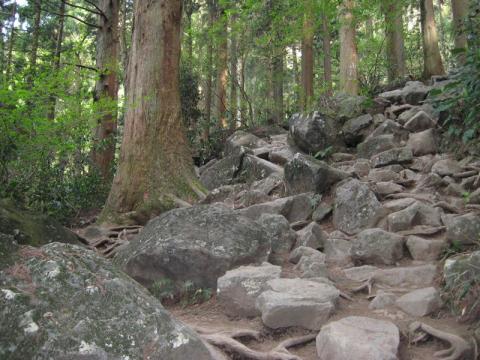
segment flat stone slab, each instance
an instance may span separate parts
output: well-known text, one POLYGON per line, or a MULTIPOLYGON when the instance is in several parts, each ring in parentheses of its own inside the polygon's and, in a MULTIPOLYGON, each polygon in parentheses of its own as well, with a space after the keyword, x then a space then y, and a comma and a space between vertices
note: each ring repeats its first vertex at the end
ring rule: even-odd
POLYGON ((317 354, 320 360, 395 360, 399 358, 397 354, 400 341, 400 336, 398 328, 391 322, 364 317, 352 316, 330 323, 322 328, 316 339, 317 354))

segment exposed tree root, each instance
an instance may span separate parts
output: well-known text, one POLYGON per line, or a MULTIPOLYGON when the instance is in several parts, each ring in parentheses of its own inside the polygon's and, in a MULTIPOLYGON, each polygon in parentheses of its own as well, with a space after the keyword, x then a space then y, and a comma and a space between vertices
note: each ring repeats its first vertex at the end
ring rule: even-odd
POLYGON ((207 329, 199 328, 195 327, 194 330, 197 331, 202 339, 209 344, 213 345, 228 352, 233 353, 252 360, 302 360, 301 358, 289 352, 288 348, 307 343, 314 340, 317 334, 311 334, 299 337, 287 339, 278 344, 275 348, 267 352, 263 352, 251 349, 236 339, 249 337, 258 340, 260 339, 260 333, 257 331, 245 329, 241 329, 232 331, 227 331, 213 332, 207 329))
POLYGON ((413 322, 410 326, 409 330, 411 335, 421 333, 410 342, 415 343, 424 340, 427 334, 447 343, 450 345, 448 349, 442 350, 435 353, 434 356, 439 359, 446 360, 462 360, 460 359, 468 360, 473 352, 472 346, 464 339, 456 335, 442 331, 420 322, 413 322))
POLYGON ((352 290, 353 293, 361 292, 365 290, 367 290, 369 296, 371 295, 374 283, 374 278, 373 276, 368 279, 364 281, 361 285, 353 289, 352 290))

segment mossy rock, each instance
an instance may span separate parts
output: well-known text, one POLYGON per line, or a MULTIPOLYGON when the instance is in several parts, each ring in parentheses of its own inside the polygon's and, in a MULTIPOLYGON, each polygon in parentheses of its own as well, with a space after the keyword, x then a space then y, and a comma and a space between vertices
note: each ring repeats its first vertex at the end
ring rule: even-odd
POLYGON ((211 355, 197 335, 188 327, 172 318, 159 302, 137 283, 93 251, 75 245, 52 243, 39 248, 24 246, 19 249, 15 264, 0 272, 0 359, 10 360, 39 359, 144 359, 181 360, 185 359, 212 360, 211 355))
POLYGON ((24 245, 39 246, 53 242, 58 242, 74 244, 81 244, 77 235, 65 228, 61 224, 45 215, 39 214, 19 208, 12 201, 5 199, 0 199, 0 230, 3 234, 13 236, 19 245, 24 245))

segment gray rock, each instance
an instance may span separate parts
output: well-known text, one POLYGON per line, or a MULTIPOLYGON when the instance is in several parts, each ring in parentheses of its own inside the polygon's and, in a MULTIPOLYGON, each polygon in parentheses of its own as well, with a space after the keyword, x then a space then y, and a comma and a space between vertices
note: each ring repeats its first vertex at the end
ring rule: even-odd
POLYGON ((225 156, 228 156, 240 153, 242 151, 242 147, 249 149, 253 149, 262 147, 268 145, 265 141, 254 135, 241 130, 239 130, 226 139, 225 148, 224 150, 225 156))
POLYGON ((400 198, 402 199, 397 199, 386 202, 382 204, 384 207, 386 209, 390 212, 396 212, 404 209, 416 202, 418 200, 411 198, 400 198))
POLYGON ((359 177, 363 177, 368 175, 371 169, 371 166, 369 160, 365 159, 358 159, 354 164, 352 168, 353 172, 359 177))
POLYGON ((371 126, 373 122, 373 118, 371 114, 367 114, 348 120, 344 125, 342 129, 344 140, 347 146, 355 146, 359 143, 363 141, 368 133, 371 126))
POLYGON ((374 137, 369 137, 362 143, 358 144, 357 149, 357 156, 360 158, 364 158, 369 159, 376 154, 380 153, 387 150, 394 148, 398 146, 398 142, 394 139, 394 135, 390 134, 384 134, 386 135, 381 135, 374 137))
POLYGON ((384 309, 389 306, 394 305, 397 298, 395 294, 381 291, 379 291, 369 305, 369 309, 373 310, 384 309))
POLYGON ((377 221, 382 209, 381 205, 374 194, 367 185, 355 179, 351 179, 339 185, 336 190, 335 195, 335 206, 333 214, 333 223, 336 228, 348 234, 354 234, 359 232, 368 227, 372 226, 377 221))
POLYGON ((439 294, 437 290, 433 287, 426 288, 415 290, 404 295, 397 299, 396 304, 401 309, 405 312, 411 315, 420 317, 428 315, 438 310, 442 306, 442 302, 439 294))
POLYGON ((334 238, 336 237, 329 236, 324 243, 324 247, 323 251, 326 257, 326 262, 329 264, 339 266, 352 266, 353 264, 351 256, 351 251, 352 243, 344 239, 334 238))
POLYGON ((249 189, 247 184, 236 184, 234 185, 224 185, 214 189, 210 191, 207 195, 205 199, 204 199, 199 203, 204 204, 212 204, 218 202, 225 202, 234 203, 238 194, 249 189))
POLYGON ((260 312, 256 309, 255 304, 257 297, 266 289, 266 283, 270 280, 280 278, 281 270, 281 266, 276 266, 266 263, 259 266, 244 266, 225 272, 227 273, 218 279, 217 296, 217 300, 223 307, 226 313, 232 316, 251 317, 260 315, 260 312))
POLYGON ((380 269, 375 271, 374 275, 376 283, 389 286, 398 287, 398 286, 411 287, 427 286, 432 284, 437 274, 435 265, 429 264, 425 265, 404 267, 398 267, 390 269, 380 269))
POLYGON ((285 165, 288 161, 292 160, 296 152, 295 150, 288 146, 277 148, 271 150, 269 154, 269 159, 270 161, 279 165, 285 165))
POLYGON ((447 247, 446 242, 439 240, 434 240, 424 239, 413 235, 409 236, 406 242, 407 247, 411 255, 414 260, 427 261, 431 261, 438 260, 443 252, 447 247))
POLYGON ((448 258, 445 262, 443 270, 444 270, 444 277, 446 284, 448 290, 459 291, 463 291, 466 285, 473 285, 480 277, 480 251, 475 251, 469 254, 463 254, 448 258))
POLYGON ((301 274, 301 278, 318 278, 316 277, 328 278, 328 273, 325 262, 325 254, 318 252, 316 253, 303 255, 294 269, 299 271, 301 274))
POLYGON ((387 100, 392 103, 417 105, 421 103, 425 99, 432 88, 418 81, 410 81, 406 83, 403 89, 399 89, 379 94, 378 96, 387 100))
POLYGON ((201 288, 217 288, 217 279, 231 268, 241 265, 253 263, 260 263, 266 260, 271 248, 271 239, 268 233, 261 225, 237 212, 221 206, 212 206, 203 205, 186 208, 175 209, 165 213, 149 222, 138 236, 129 242, 128 246, 119 251, 115 259, 116 264, 120 265, 128 274, 141 283, 148 286, 157 281, 167 278, 175 282, 182 282, 189 281, 201 288))
POLYGON ((374 183, 381 182, 397 181, 400 180, 400 175, 396 172, 388 169, 382 168, 376 168, 378 169, 373 169, 369 172, 368 176, 368 180, 374 182, 374 183))
POLYGON ((408 147, 412 149, 413 155, 418 156, 437 153, 437 144, 435 132, 432 128, 427 130, 410 134, 407 144, 407 148, 408 147))
POLYGON ((331 214, 333 210, 332 206, 331 206, 324 204, 320 204, 315 210, 312 215, 312 220, 317 222, 321 222, 323 220, 331 214))
POLYGON ((323 248, 323 245, 326 238, 326 235, 318 224, 312 221, 309 225, 302 229, 297 232, 297 239, 296 246, 303 246, 310 247, 315 249, 319 249, 323 248))
POLYGON ((405 123, 404 128, 412 132, 417 132, 429 129, 433 129, 436 125, 435 121, 426 113, 423 111, 419 111, 410 119, 405 123))
POLYGON ((403 164, 411 162, 413 158, 412 150, 406 146, 402 148, 394 148, 380 153, 373 156, 371 159, 372 166, 376 168, 394 164, 403 164))
POLYGON ((324 193, 325 191, 329 190, 332 185, 350 176, 350 174, 334 168, 322 161, 316 160, 315 158, 297 153, 292 160, 285 165, 285 181, 288 194, 296 194, 308 192, 324 193))
POLYGON ((405 190, 403 186, 400 185, 393 182, 377 182, 375 185, 375 191, 377 195, 384 196, 395 193, 403 192, 405 190))
POLYGON ((387 218, 387 222, 389 231, 395 232, 407 230, 417 225, 423 225, 435 227, 442 226, 441 214, 439 209, 423 203, 417 202, 400 211, 389 214, 387 218))
POLYGON ((436 174, 442 176, 449 176, 462 172, 462 169, 458 162, 452 159, 444 159, 436 162, 432 167, 431 171, 436 174))
POLYGON ((235 179, 237 175, 241 169, 242 163, 245 153, 240 151, 239 153, 231 155, 219 160, 202 172, 200 179, 202 183, 208 190, 212 190, 221 186, 234 184, 237 180, 235 179))
POLYGON ((404 129, 401 125, 394 121, 389 119, 387 119, 374 130, 367 138, 370 139, 383 135, 389 134, 393 135, 395 139, 399 140, 403 140, 407 139, 408 135, 408 131, 404 129))
POLYGON ((404 239, 402 236, 384 231, 380 229, 366 229, 358 234, 356 239, 352 243, 351 255, 354 261, 363 264, 375 264, 392 265, 394 264, 403 257, 403 251, 404 239))
POLYGON ((292 263, 297 264, 300 260, 302 257, 307 256, 317 256, 317 255, 323 258, 321 262, 325 262, 325 255, 321 252, 313 248, 304 246, 300 246, 293 250, 290 254, 288 260, 292 263))
POLYGON ((374 275, 379 269, 379 268, 374 266, 368 265, 363 265, 361 266, 353 267, 346 269, 343 270, 344 274, 347 279, 360 282, 368 279, 374 275))
POLYGON ((328 284, 320 283, 303 279, 276 279, 268 282, 267 285, 268 290, 262 293, 257 299, 256 305, 262 314, 262 320, 265 325, 274 329, 295 326, 299 326, 311 330, 319 330, 328 319, 333 312, 339 297, 340 293, 335 287, 328 284))
POLYGON ((241 170, 235 175, 237 182, 242 182, 251 183, 258 180, 264 179, 272 175, 281 178, 284 174, 283 168, 273 163, 255 156, 247 154, 244 158, 242 164, 241 170))
POLYGON ((277 263, 282 255, 288 254, 296 242, 296 233, 290 227, 288 220, 283 215, 273 214, 262 214, 257 222, 263 226, 271 238, 271 253, 269 257, 269 260, 277 263))
POLYGON ((279 214, 285 216, 290 223, 307 220, 311 215, 313 211, 312 206, 312 194, 302 194, 289 197, 277 199, 270 202, 254 205, 237 211, 241 214, 251 219, 255 220, 259 219, 261 215, 265 213, 274 214, 279 214))
POLYGON ((452 216, 446 217, 447 236, 447 240, 453 243, 464 245, 478 244, 480 237, 480 217, 472 213, 459 216, 452 216))
POLYGON ((289 121, 290 134, 293 140, 298 147, 305 152, 313 154, 332 146, 338 142, 337 136, 338 130, 336 122, 330 117, 323 115, 318 112, 314 112, 310 114, 294 114, 289 121))
POLYGON ((174 319, 155 298, 136 282, 93 251, 78 246, 52 243, 34 251, 36 255, 18 258, 17 266, 22 269, 24 276, 17 276, 11 271, 0 272, 0 306, 5 316, 0 316, 0 357, 4 359, 139 359, 144 358, 147 348, 149 359, 178 360, 188 359, 213 360, 213 357, 196 334, 184 324, 174 319))
POLYGON ((330 323, 322 328, 316 339, 317 354, 320 360, 351 360, 353 355, 355 359, 368 360, 394 360, 398 359, 398 349, 400 342, 400 334, 398 328, 392 323, 388 321, 374 319, 365 317, 351 316, 330 323))

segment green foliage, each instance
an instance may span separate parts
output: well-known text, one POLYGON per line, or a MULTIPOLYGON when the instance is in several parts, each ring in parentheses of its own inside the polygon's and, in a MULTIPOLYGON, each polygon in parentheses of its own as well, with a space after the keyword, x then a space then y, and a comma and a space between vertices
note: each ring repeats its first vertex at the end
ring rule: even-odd
POLYGON ((316 159, 320 159, 322 160, 327 158, 332 154, 333 150, 334 150, 332 146, 329 146, 317 152, 314 156, 316 159))
POLYGON ((154 282, 148 290, 158 299, 164 303, 175 303, 179 302, 183 306, 198 304, 206 301, 210 299, 212 295, 212 290, 197 287, 192 281, 186 281, 176 285, 171 279, 164 278, 154 282))
MULTIPOLYGON (((452 81, 441 89, 432 91, 430 95, 437 112, 439 112, 443 121, 443 126, 447 129, 447 134, 456 139, 460 139, 464 144, 471 143, 478 145, 478 135, 480 128, 480 84, 480 42, 478 39, 480 36, 480 21, 478 14, 480 11, 480 4, 471 4, 471 15, 467 23, 467 29, 469 36, 469 47, 465 53, 466 61, 464 65, 458 68, 456 72, 452 76, 452 81)), ((455 55, 460 55, 461 50, 457 50, 455 55)))

